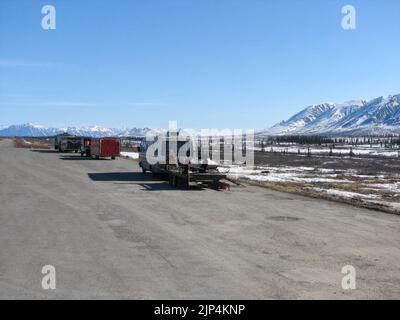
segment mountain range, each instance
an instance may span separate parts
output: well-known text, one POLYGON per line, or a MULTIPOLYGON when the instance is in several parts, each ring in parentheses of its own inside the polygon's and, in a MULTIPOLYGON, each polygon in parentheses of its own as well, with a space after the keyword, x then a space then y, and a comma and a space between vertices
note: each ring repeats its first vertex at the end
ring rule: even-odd
POLYGON ((112 136, 120 137, 137 136, 143 136, 151 130, 148 128, 129 128, 122 129, 108 128, 104 128, 99 126, 81 127, 76 127, 54 128, 41 126, 28 123, 29 124, 14 125, 6 126, 0 126, 0 136, 13 136, 36 137, 53 136, 62 133, 67 132, 79 136, 99 137, 112 136))
MULTIPOLYGON (((309 106, 285 121, 280 122, 268 130, 264 130, 258 133, 260 135, 309 135, 354 136, 400 134, 400 94, 381 97, 370 100, 355 100, 342 103, 323 103, 309 106)), ((154 130, 147 128, 126 128, 122 129, 106 128, 98 126, 81 127, 52 128, 31 124, 0 126, 0 136, 18 136, 33 137, 52 136, 66 132, 80 136, 102 137, 107 136, 127 137, 130 136, 143 136, 148 132, 154 130)))
POLYGON ((286 121, 282 121, 271 128, 262 132, 262 134, 269 135, 332 135, 336 136, 340 135, 345 136, 380 135, 393 134, 400 134, 400 95, 391 95, 387 97, 381 97, 370 100, 356 100, 343 103, 325 103, 312 105, 299 112, 286 121))

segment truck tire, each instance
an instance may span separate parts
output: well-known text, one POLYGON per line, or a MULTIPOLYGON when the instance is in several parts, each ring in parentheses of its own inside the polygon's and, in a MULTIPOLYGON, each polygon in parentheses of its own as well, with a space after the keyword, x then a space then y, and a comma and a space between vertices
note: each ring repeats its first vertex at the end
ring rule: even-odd
POLYGON ((113 157, 110 158, 113 160, 115 160, 116 159, 114 155, 113 157))

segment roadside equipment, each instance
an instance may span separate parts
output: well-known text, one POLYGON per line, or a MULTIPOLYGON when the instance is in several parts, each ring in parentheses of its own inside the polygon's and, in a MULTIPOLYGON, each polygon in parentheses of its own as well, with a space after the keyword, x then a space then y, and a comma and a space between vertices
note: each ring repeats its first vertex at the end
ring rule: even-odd
POLYGON ((57 150, 59 149, 59 144, 60 146, 61 139, 70 137, 72 137, 70 138, 75 137, 75 136, 66 132, 64 132, 64 133, 56 135, 54 138, 54 149, 57 150))
MULTIPOLYGON (((220 180, 226 178, 226 174, 218 172, 217 168, 218 164, 208 159, 196 159, 194 155, 190 155, 190 149, 186 149, 193 141, 185 137, 180 137, 178 133, 171 134, 169 131, 166 135, 156 137, 152 140, 143 140, 139 148, 139 165, 142 169, 143 173, 149 171, 153 174, 159 174, 168 176, 169 185, 176 187, 188 188, 192 186, 201 184, 206 185, 214 189, 219 189, 220 185, 220 180), (165 160, 162 164, 158 162, 154 164, 149 163, 147 156, 147 149, 156 142, 160 142, 161 138, 163 147, 158 151, 165 160), (181 163, 177 156, 180 152, 183 147, 187 150, 186 155, 190 160, 186 163, 181 163)), ((198 154, 201 154, 201 150, 198 148, 198 154)))
POLYGON ((73 136, 60 136, 56 137, 55 149, 58 149, 59 152, 71 152, 69 151, 77 152, 80 150, 81 142, 81 138, 73 136))
POLYGON ((97 159, 101 158, 110 157, 113 161, 116 157, 120 156, 120 149, 121 143, 119 138, 114 138, 108 137, 106 138, 92 138, 89 146, 90 150, 89 149, 90 156, 94 156, 97 159))

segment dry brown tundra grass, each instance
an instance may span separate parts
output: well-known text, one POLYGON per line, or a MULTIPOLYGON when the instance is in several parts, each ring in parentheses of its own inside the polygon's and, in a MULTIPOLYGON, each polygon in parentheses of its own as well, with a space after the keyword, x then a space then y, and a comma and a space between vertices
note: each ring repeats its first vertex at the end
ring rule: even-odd
POLYGON ((393 202, 399 202, 400 198, 400 194, 397 192, 383 187, 383 185, 388 184, 394 184, 399 182, 400 180, 392 177, 388 177, 382 178, 373 177, 367 179, 363 178, 348 176, 344 176, 342 177, 353 181, 353 183, 342 183, 334 185, 333 188, 339 190, 358 193, 363 194, 367 196, 372 194, 381 196, 382 199, 393 202), (378 187, 382 184, 382 188, 378 187))
MULTIPOLYGON (((248 180, 243 181, 239 180, 245 184, 253 185, 268 188, 273 190, 295 194, 305 196, 348 204, 369 209, 382 211, 387 213, 396 214, 400 214, 400 210, 384 204, 377 202, 372 199, 371 200, 367 199, 366 200, 355 198, 345 198, 338 196, 314 190, 311 188, 321 187, 321 183, 317 186, 316 184, 306 183, 302 184, 290 182, 263 182, 248 180)), ((329 185, 329 189, 335 188, 335 185, 329 185)), ((324 188, 328 187, 325 183, 324 188)))
POLYGON ((16 138, 14 141, 14 145, 16 148, 20 148, 45 149, 50 149, 50 145, 48 143, 34 140, 28 142, 31 142, 29 143, 25 142, 24 139, 16 138))

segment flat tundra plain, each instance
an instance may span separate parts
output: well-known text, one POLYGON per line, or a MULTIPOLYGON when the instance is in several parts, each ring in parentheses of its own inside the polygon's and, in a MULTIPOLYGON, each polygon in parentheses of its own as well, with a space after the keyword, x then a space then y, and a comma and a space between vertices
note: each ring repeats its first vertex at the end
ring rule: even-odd
POLYGON ((170 187, 167 183, 142 174, 136 161, 127 159, 107 160, 90 160, 75 154, 60 154, 51 150, 14 149, 12 140, 0 140, 0 299, 7 299, 294 299, 400 299, 400 216, 354 207, 344 204, 279 192, 255 186, 237 186, 226 192, 205 189, 177 190, 170 187), (56 290, 42 290, 42 268, 45 264, 56 267, 56 290), (342 267, 352 265, 356 270, 356 290, 342 289, 342 267))

